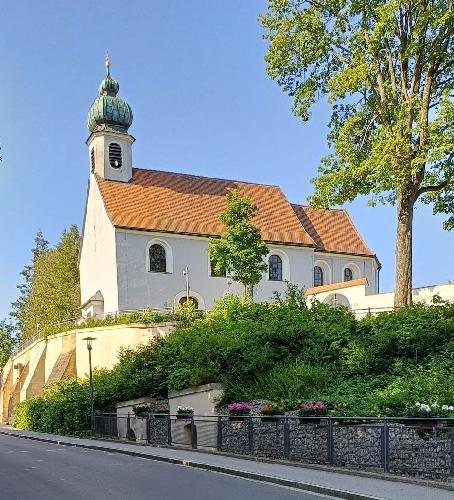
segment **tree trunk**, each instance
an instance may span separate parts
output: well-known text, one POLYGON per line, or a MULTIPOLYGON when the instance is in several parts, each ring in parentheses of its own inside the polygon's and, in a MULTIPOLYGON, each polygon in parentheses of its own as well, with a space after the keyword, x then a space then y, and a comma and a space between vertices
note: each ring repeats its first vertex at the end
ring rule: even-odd
POLYGON ((397 226, 396 249, 395 248, 396 258, 395 290, 394 299, 394 307, 398 308, 410 305, 412 301, 412 230, 414 201, 413 197, 403 195, 398 197, 397 202, 397 226))

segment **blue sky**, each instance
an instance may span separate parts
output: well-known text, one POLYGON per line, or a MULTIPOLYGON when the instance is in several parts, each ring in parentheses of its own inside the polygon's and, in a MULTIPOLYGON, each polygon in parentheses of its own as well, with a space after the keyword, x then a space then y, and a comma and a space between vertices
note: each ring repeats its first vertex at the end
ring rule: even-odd
MULTIPOLYGON (((0 318, 9 313, 11 301, 15 299, 20 270, 29 260, 35 234, 40 228, 51 243, 55 244, 62 230, 73 222, 81 225, 89 166, 85 142, 87 138, 86 115, 104 73, 103 59, 107 47, 111 53, 112 75, 120 82, 120 96, 128 101, 134 112, 134 122, 130 131, 137 139, 133 147, 133 161, 135 166, 280 185, 290 201, 304 203, 312 188, 309 179, 314 176, 319 159, 326 153, 326 128, 330 109, 324 101, 315 107, 311 123, 303 125, 291 113, 291 101, 266 74, 264 59, 266 45, 256 16, 265 9, 265 0, 173 0, 165 2, 154 0, 127 2, 116 0, 95 2, 59 0, 36 2, 30 0, 3 5, 0 44, 0 143, 3 161, 0 165, 0 206, 2 226, 2 243, 0 247, 0 318)), ((433 217, 428 207, 418 207, 415 216, 414 254, 414 286, 422 286, 454 280, 454 237, 441 229, 442 217, 433 217)), ((381 280, 383 291, 393 289, 395 216, 393 207, 368 208, 362 198, 347 207, 368 245, 375 250, 383 265, 381 280)))

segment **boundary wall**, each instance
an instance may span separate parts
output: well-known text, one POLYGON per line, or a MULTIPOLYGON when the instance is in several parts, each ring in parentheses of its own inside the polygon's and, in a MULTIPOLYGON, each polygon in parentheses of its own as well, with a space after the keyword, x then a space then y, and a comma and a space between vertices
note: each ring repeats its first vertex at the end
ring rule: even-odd
POLYGON ((67 378, 76 377, 83 377, 89 373, 88 354, 85 337, 93 337, 92 364, 94 368, 100 368, 111 369, 117 363, 119 351, 122 347, 133 348, 147 343, 153 339, 167 336, 176 326, 172 321, 153 325, 130 324, 77 329, 38 339, 19 352, 15 353, 8 361, 0 373, 0 422, 6 422, 10 419, 17 404, 35 395, 39 395, 45 385, 67 378))

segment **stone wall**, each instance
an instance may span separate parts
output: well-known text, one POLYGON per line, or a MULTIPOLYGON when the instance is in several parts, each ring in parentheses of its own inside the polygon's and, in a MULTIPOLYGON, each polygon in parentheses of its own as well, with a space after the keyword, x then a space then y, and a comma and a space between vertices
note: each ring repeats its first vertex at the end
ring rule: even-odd
MULTIPOLYGON (((304 463, 313 463, 330 464, 365 470, 383 471, 385 467, 385 438, 383 424, 348 425, 332 425, 331 430, 326 419, 318 423, 305 423, 301 420, 289 418, 287 423, 282 419, 271 421, 257 417, 234 420, 222 415, 221 420, 222 437, 220 441, 220 451, 236 454, 263 456, 272 458, 292 460, 304 463)), ((389 428, 387 464, 390 472, 438 480, 453 481, 452 463, 454 452, 454 428, 441 428, 419 429, 397 424, 390 424, 389 428)))

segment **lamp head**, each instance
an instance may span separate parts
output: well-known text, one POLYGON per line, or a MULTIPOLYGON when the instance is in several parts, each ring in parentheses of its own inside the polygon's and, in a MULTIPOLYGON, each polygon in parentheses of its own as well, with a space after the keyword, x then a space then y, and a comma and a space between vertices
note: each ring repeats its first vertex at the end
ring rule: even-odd
POLYGON ((92 349, 92 342, 97 339, 96 338, 90 337, 86 337, 81 340, 83 340, 87 342, 87 349, 90 350, 92 349))

